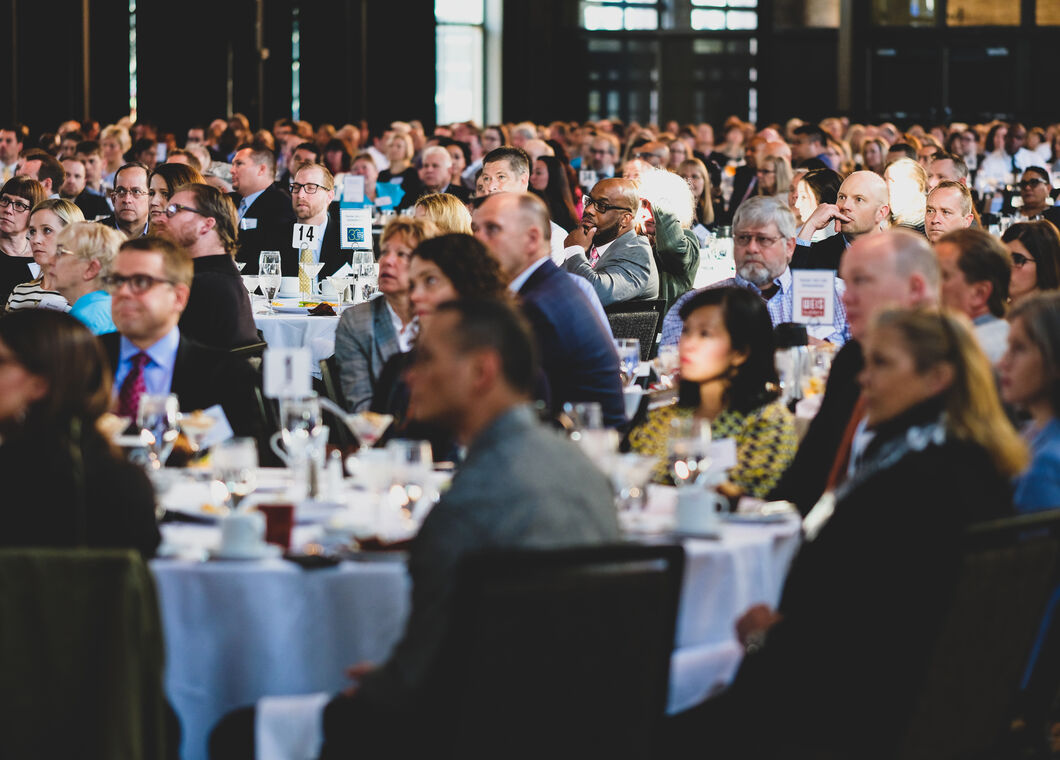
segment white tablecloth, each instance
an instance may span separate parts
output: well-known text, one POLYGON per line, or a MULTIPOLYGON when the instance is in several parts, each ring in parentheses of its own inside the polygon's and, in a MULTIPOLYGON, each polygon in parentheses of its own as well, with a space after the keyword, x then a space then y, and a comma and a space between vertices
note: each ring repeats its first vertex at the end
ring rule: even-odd
POLYGON ((262 332, 265 340, 272 348, 293 348, 306 347, 310 349, 312 364, 316 375, 318 362, 332 355, 334 351, 335 335, 339 320, 339 316, 312 316, 285 314, 270 315, 266 314, 256 314, 254 318, 257 326, 262 332))

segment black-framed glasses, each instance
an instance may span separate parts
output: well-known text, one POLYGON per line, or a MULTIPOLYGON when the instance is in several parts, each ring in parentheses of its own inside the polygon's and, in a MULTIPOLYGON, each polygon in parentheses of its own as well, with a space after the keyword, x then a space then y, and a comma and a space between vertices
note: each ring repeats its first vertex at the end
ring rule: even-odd
POLYGON ((1017 252, 1011 252, 1011 258, 1015 269, 1022 269, 1027 263, 1036 263, 1036 261, 1033 257, 1029 257, 1017 252))
POLYGON ((5 208, 12 207, 19 212, 25 212, 30 210, 31 206, 26 202, 5 196, 0 196, 0 206, 5 208))
POLYGON ((198 209, 180 204, 169 204, 164 210, 165 215, 169 218, 173 218, 178 212, 185 211, 197 214, 204 217, 209 217, 209 215, 203 212, 198 209))
POLYGON ((748 246, 753 240, 757 243, 759 247, 766 247, 771 246, 783 238, 780 236, 767 236, 758 234, 738 233, 733 236, 734 242, 742 246, 748 246))
POLYGON ((138 188, 129 188, 119 187, 114 189, 110 193, 112 197, 121 198, 128 196, 135 198, 137 198, 148 195, 149 191, 138 188))
POLYGON ((175 281, 157 278, 144 274, 136 274, 127 276, 114 274, 109 274, 101 277, 101 282, 109 293, 113 294, 118 292, 122 286, 128 284, 130 291, 135 295, 142 294, 158 284, 165 284, 176 285, 175 281))
POLYGON ((633 209, 609 204, 606 200, 593 199, 589 194, 583 195, 584 201, 584 208, 587 209, 594 206, 598 212, 605 213, 611 210, 620 210, 629 213, 634 213, 633 209))
POLYGON ((1021 189, 1025 189, 1032 188, 1040 184, 1047 184, 1046 179, 1036 178, 1031 179, 1023 180, 1018 183, 1018 187, 1021 189))
POLYGON ((775 174, 776 170, 761 168, 756 170, 756 174, 760 175, 775 174))
POLYGON ((319 190, 329 191, 333 189, 316 183, 297 183, 293 182, 289 184, 289 189, 292 195, 296 194, 301 191, 311 195, 316 193, 319 190))

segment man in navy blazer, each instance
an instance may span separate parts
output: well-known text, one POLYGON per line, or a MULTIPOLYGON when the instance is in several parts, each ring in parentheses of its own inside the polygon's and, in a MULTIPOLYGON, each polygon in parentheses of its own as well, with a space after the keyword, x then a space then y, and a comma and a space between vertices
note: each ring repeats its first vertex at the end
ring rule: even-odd
POLYGON ((542 368, 549 383, 553 409, 558 412, 566 402, 600 402, 606 426, 617 426, 625 423, 624 402, 617 355, 612 339, 587 300, 569 274, 555 266, 550 257, 550 219, 547 207, 540 199, 530 193, 499 193, 490 196, 474 211, 473 232, 498 261, 509 282, 509 289, 519 294, 523 312, 532 326, 540 351, 542 368))
POLYGON ((275 233, 285 228, 289 231, 295 217, 290 195, 274 186, 276 167, 275 154, 265 146, 256 144, 240 148, 233 159, 232 170, 232 184, 234 192, 229 195, 236 207, 239 227, 237 261, 245 264, 242 274, 257 274, 259 254, 263 250, 283 250, 289 246, 291 240, 278 239, 275 233))

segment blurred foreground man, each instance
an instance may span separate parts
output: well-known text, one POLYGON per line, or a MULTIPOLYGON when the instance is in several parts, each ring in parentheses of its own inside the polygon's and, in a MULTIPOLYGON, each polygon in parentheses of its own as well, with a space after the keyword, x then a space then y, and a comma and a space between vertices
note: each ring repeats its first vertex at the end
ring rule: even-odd
MULTIPOLYGON (((408 730, 430 717, 429 680, 450 623, 455 568, 463 557, 478 550, 504 548, 552 548, 616 541, 619 535, 609 482, 574 445, 537 423, 528 405, 536 372, 533 343, 528 326, 507 305, 486 301, 444 303, 418 338, 415 363, 409 373, 411 404, 419 419, 446 427, 468 448, 466 457, 445 495, 427 516, 412 544, 408 565, 412 584, 411 613, 402 638, 382 667, 361 664, 348 670, 356 685, 327 703, 323 717, 323 758, 372 757, 404 757, 430 746, 431 732, 408 730)), ((211 735, 210 756, 216 760, 254 758, 254 709, 243 709, 225 717, 211 735)), ((303 749, 305 756, 318 756, 320 736, 303 749)))

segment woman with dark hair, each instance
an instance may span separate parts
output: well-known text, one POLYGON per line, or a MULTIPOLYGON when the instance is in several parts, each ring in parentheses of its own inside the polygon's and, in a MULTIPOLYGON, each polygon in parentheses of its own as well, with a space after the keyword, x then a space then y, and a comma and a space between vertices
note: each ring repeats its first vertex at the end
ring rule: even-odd
POLYGON ((566 172, 562 161, 554 156, 540 156, 534 163, 530 179, 530 190, 544 201, 549 210, 550 218, 560 227, 569 232, 578 226, 579 222, 566 172))
POLYGON ((167 163, 156 166, 149 176, 149 185, 150 231, 152 235, 158 232, 156 228, 161 218, 163 227, 165 224, 165 209, 169 202, 169 198, 184 186, 191 184, 205 184, 205 180, 198 170, 188 165, 172 163, 167 163))
POLYGON ((6 182, 0 190, 0 302, 6 303, 15 286, 34 279, 40 272, 40 267, 34 263, 31 246, 27 236, 27 231, 32 209, 46 199, 45 191, 38 181, 27 177, 14 177, 6 182))
MULTIPOLYGON (((835 204, 842 179, 838 173, 830 169, 814 169, 804 174, 795 181, 793 186, 794 200, 789 202, 799 224, 803 224, 821 203, 835 204)), ((814 234, 813 241, 823 239, 835 233, 833 225, 828 225, 814 234)))
POLYGON ((1009 292, 1011 302, 1015 304, 1032 293, 1060 289, 1060 233, 1051 222, 1043 220, 1013 224, 1002 234, 1002 239, 1011 254, 1013 266, 1009 292))
POLYGON ((0 478, 5 485, 4 502, 9 505, 0 546, 82 546, 135 548, 147 557, 153 554, 161 538, 155 522, 153 489, 144 472, 116 456, 96 426, 111 404, 111 374, 102 348, 93 334, 72 316, 51 310, 33 309, 13 312, 0 321, 0 478))
POLYGON ((126 155, 127 162, 139 162, 144 164, 149 170, 153 170, 157 163, 157 143, 153 140, 149 138, 140 138, 135 141, 126 155))
MULTIPOLYGON (((477 239, 467 234, 451 233, 423 240, 412 252, 408 267, 409 295, 413 315, 422 327, 429 322, 439 304, 463 298, 504 298, 507 291, 498 262, 477 239)), ((412 361, 414 346, 411 351, 392 355, 381 370, 370 407, 373 412, 391 414, 396 418, 388 437, 417 438, 432 438, 436 458, 442 458, 439 453, 449 450, 451 442, 439 437, 435 431, 414 423, 414 410, 409 408, 409 390, 402 378, 412 361)))
POLYGON ((328 141, 322 151, 322 160, 324 164, 334 176, 344 172, 350 171, 350 167, 353 159, 347 149, 346 144, 340 139, 336 138, 328 141))
POLYGON ((729 472, 729 485, 723 489, 727 495, 747 494, 764 498, 793 459, 797 445, 792 414, 777 400, 779 383, 774 361, 773 325, 762 298, 738 286, 702 290, 683 304, 680 313, 684 325, 679 343, 681 386, 678 404, 649 412, 646 421, 631 432, 629 440, 634 451, 660 458, 655 478, 663 483, 671 480, 666 460, 668 439, 675 420, 702 420, 710 423, 713 439, 733 438, 737 451, 737 464, 729 472))
POLYGON ((1015 479, 1014 505, 1022 512, 1060 507, 1060 422, 1057 418, 1060 413, 1060 292, 1036 294, 1025 299, 1013 308, 1009 316, 1008 348, 998 365, 1001 394, 1004 401, 1028 413, 1031 418, 1022 432, 1031 450, 1031 461, 1028 469, 1015 479))
POLYGON ((486 126, 483 130, 480 140, 484 155, 495 149, 503 146, 510 145, 509 137, 506 126, 499 124, 486 126))
POLYGON ((1020 197, 1023 204, 1016 210, 1016 221, 1027 221, 1039 219, 1044 212, 1054 205, 1050 194, 1052 189, 1051 177, 1048 170, 1040 166, 1027 166, 1024 171, 1018 186, 1020 197))

